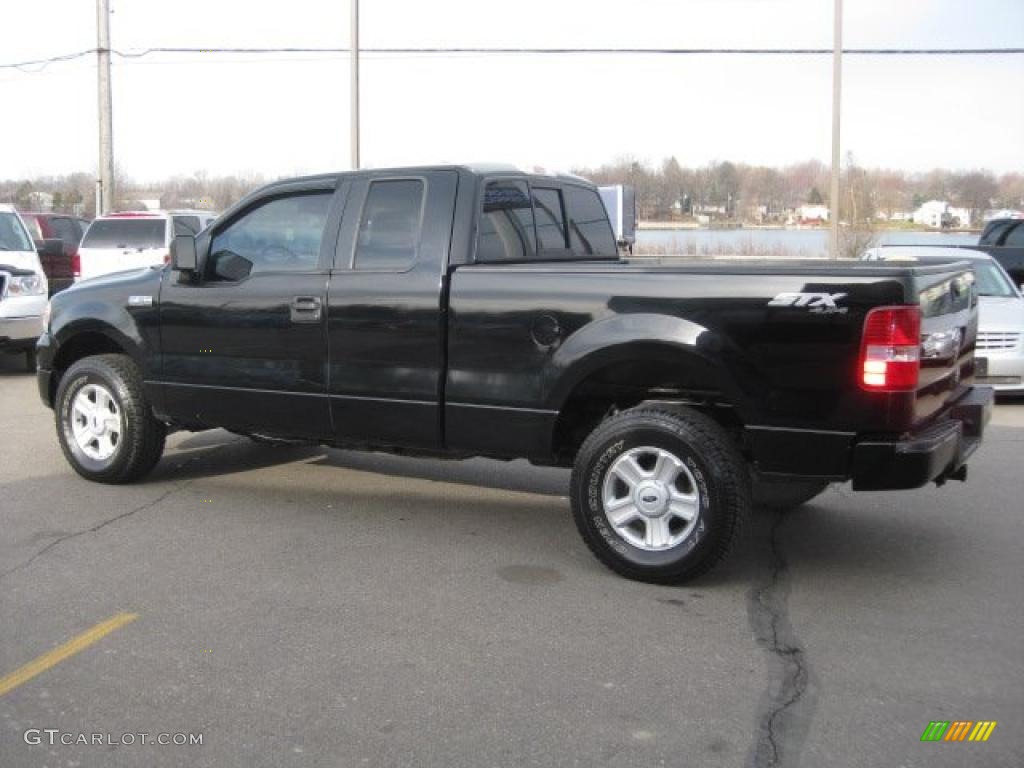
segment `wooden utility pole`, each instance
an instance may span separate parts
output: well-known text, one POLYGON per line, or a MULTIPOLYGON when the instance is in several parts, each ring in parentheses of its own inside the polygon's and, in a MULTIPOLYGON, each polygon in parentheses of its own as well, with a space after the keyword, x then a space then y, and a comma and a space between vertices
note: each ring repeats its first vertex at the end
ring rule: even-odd
POLYGON ((112 107, 110 59, 109 0, 97 0, 97 46, 99 149, 97 216, 110 212, 114 207, 115 196, 112 133, 112 107))
POLYGON ((359 0, 351 0, 351 32, 350 55, 350 94, 351 144, 351 164, 352 170, 358 170, 360 166, 360 151, 359 76, 359 0))
POLYGON ((841 162, 840 133, 842 54, 842 0, 834 0, 833 90, 832 97, 832 156, 830 206, 830 237, 829 250, 831 258, 836 259, 840 258, 840 184, 841 162))

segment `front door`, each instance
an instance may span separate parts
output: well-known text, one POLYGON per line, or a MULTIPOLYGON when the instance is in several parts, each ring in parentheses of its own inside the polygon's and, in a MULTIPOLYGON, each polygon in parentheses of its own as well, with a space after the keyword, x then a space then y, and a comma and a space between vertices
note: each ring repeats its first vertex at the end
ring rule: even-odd
POLYGON ((380 174, 353 182, 340 235, 329 290, 330 402, 336 438, 339 442, 438 449, 441 444, 440 402, 443 382, 445 337, 442 290, 445 282, 458 179, 455 171, 433 171, 416 174, 380 174))
POLYGON ((333 257, 335 237, 325 234, 332 209, 341 204, 341 189, 337 192, 332 188, 302 189, 264 199, 215 227, 200 281, 180 282, 178 274, 168 269, 161 294, 162 383, 167 414, 183 422, 282 437, 328 438, 331 433, 327 394, 326 289, 329 274, 327 256, 333 257))

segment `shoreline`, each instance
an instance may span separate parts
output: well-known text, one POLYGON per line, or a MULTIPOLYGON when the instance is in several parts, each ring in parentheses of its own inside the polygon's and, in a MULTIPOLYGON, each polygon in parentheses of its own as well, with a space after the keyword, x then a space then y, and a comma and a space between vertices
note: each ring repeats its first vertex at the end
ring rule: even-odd
MULTIPOLYGON (((713 232, 760 231, 817 231, 828 232, 829 228, 825 226, 758 224, 743 224, 735 226, 721 227, 713 227, 703 226, 695 222, 680 222, 640 220, 637 224, 637 231, 690 231, 713 232)), ((919 234, 980 234, 983 229, 977 228, 940 229, 917 227, 879 227, 873 231, 878 233, 893 232, 903 232, 919 234)))

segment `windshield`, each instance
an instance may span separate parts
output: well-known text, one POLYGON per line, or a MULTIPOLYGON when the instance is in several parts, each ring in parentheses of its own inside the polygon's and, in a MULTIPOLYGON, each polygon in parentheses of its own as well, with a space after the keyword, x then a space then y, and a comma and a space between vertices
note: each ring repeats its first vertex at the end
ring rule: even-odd
POLYGON ((81 244, 81 248, 159 248, 165 245, 165 219, 107 219, 97 220, 92 223, 86 233, 81 244))
POLYGON ((979 295, 993 297, 1013 297, 1017 295, 1012 284, 1004 272, 995 263, 984 261, 978 261, 973 264, 977 279, 977 283, 979 295))
POLYGON ((0 251, 34 251, 34 246, 18 217, 10 212, 0 212, 0 251))

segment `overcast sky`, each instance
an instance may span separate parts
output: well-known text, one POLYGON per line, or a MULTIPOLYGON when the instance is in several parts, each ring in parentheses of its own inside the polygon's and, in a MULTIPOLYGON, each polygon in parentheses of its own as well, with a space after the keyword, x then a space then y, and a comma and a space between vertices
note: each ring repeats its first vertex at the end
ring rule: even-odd
MULTIPOLYGON (((559 169, 598 164, 626 154, 652 162, 673 154, 686 166, 716 159, 775 165, 830 156, 830 57, 740 56, 367 56, 363 60, 363 164, 378 166, 435 162, 501 161, 559 169)), ((255 171, 270 176, 348 168, 348 66, 345 54, 256 56, 195 54, 113 60, 115 160, 129 176, 142 181, 177 174, 255 171)), ((361 43, 367 47, 439 46, 628 47, 830 47, 832 0, 518 0, 361 0, 361 43)), ((979 57, 845 57, 842 146, 862 165, 922 170, 938 166, 1024 172, 1024 55, 979 57)), ((220 0, 112 0, 112 47, 128 51, 154 46, 347 46, 349 37, 349 0, 289 0, 285 3, 220 0)), ((4 104, 0 145, 0 178, 95 169, 97 149, 95 60, 91 57, 30 73, 0 69, 0 98, 4 104)), ((846 0, 845 47, 1024 47, 1024 0, 846 0)), ((96 46, 93 0, 33 0, 6 3, 0 33, 0 63, 44 57, 96 46)))

